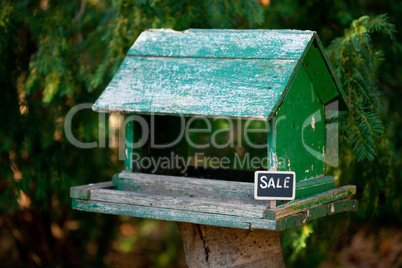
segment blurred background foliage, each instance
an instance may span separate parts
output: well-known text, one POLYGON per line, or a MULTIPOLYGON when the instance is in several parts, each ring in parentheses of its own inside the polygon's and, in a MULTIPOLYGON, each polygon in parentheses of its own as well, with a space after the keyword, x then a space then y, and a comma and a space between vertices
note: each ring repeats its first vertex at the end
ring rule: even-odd
MULTIPOLYGON (((401 265, 402 243, 401 225, 402 221, 402 123, 401 119, 402 81, 402 58, 401 39, 395 30, 401 29, 402 2, 394 0, 336 0, 283 0, 205 0, 163 0, 115 1, 97 0, 65 1, 11 1, 3 0, 0 4, 0 92, 0 262, 2 267, 58 266, 63 267, 100 267, 104 266, 173 267, 185 265, 180 239, 174 223, 170 223, 80 212, 71 210, 69 188, 76 185, 110 180, 112 175, 122 170, 122 161, 118 161, 118 148, 110 139, 106 139, 106 148, 79 149, 70 144, 65 135, 64 120, 69 110, 77 104, 94 102, 117 70, 127 51, 141 32, 148 28, 172 28, 177 31, 192 28, 226 28, 307 29, 317 31, 341 80, 348 98, 349 113, 342 118, 339 168, 327 170, 335 176, 339 185, 356 184, 360 207, 358 213, 347 213, 317 220, 310 224, 281 233, 285 259, 289 267, 380 267, 397 267, 401 265)), ((115 133, 112 116, 99 132, 99 115, 88 109, 80 112, 72 121, 73 133, 82 142, 98 141, 103 133, 115 133)))

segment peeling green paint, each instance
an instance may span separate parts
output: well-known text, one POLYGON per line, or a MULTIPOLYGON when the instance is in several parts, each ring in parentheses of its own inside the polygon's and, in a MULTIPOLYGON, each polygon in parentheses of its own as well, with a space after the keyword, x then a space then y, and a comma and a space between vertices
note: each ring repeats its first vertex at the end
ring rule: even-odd
POLYGON ((295 171, 297 181, 299 181, 324 175, 324 158, 323 149, 325 145, 325 117, 324 108, 319 99, 305 70, 301 67, 289 91, 276 115, 276 132, 281 134, 276 135, 276 153, 278 160, 278 171, 295 171))

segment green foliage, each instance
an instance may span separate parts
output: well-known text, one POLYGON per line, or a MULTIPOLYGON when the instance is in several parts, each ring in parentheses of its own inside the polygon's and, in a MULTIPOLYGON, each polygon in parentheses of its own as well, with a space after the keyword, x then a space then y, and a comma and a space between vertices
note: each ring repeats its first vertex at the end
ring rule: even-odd
MULTIPOLYGON (((71 210, 69 191, 71 186, 107 180, 120 170, 122 163, 117 161, 117 151, 100 148, 85 150, 74 147, 68 140, 63 126, 68 111, 77 104, 95 101, 118 68, 127 51, 139 34, 147 28, 174 28, 178 30, 194 27, 249 27, 249 23, 255 25, 262 21, 262 10, 256 1, 221 2, 224 7, 230 2, 230 9, 225 11, 224 16, 216 15, 208 4, 202 1, 97 1, 43 1, 38 2, 24 1, 4 1, 0 3, 0 81, 3 88, 0 92, 1 105, 0 144, 0 227, 17 246, 11 249, 18 256, 2 264, 7 265, 52 265, 75 266, 99 264, 115 232, 110 227, 116 218, 104 215, 84 214, 71 210), (47 245, 46 251, 34 245, 47 245), (67 250, 63 250, 66 244, 75 245, 67 250), (95 251, 90 249, 93 244, 99 245, 95 251), (70 228, 73 222, 79 229, 70 228), (83 257, 88 250, 92 253, 83 257)), ((97 141, 99 137, 98 114, 88 110, 82 110, 73 118, 72 127, 73 135, 82 142, 97 141)), ((164 256, 159 265, 166 265, 177 260, 171 256, 164 256)), ((7 257, 0 254, 2 260, 7 257)))
POLYGON ((364 16, 352 22, 350 28, 346 30, 344 36, 335 39, 331 44, 327 50, 329 57, 335 66, 335 69, 341 80, 349 110, 347 114, 347 120, 343 122, 343 128, 346 133, 346 137, 359 161, 366 159, 373 160, 376 154, 375 149, 379 139, 383 133, 383 126, 381 118, 381 105, 379 97, 380 93, 378 89, 378 70, 379 64, 383 61, 382 52, 374 49, 371 40, 371 35, 376 32, 390 35, 395 32, 395 26, 388 22, 388 17, 385 15, 380 15, 371 20, 368 16, 364 16))
POLYGON ((291 251, 287 254, 289 254, 289 258, 287 259, 287 263, 294 263, 304 252, 305 247, 306 248, 307 244, 306 242, 309 236, 313 234, 314 231, 311 224, 306 224, 293 229, 286 232, 281 239, 282 245, 286 250, 291 251))
POLYGON ((0 92, 0 97, 2 109, 0 113, 0 172, 2 178, 10 183, 11 188, 6 185, 0 184, 0 204, 4 204, 4 208, 16 207, 17 203, 14 197, 17 191, 12 187, 15 183, 13 181, 13 175, 11 170, 16 168, 16 164, 13 161, 16 157, 7 153, 15 147, 14 140, 21 139, 17 134, 20 132, 18 94, 16 81, 18 76, 17 65, 15 59, 18 59, 20 48, 17 37, 14 33, 17 28, 17 20, 15 17, 15 9, 10 3, 2 2, 0 6, 0 82, 3 88, 0 92))
MULTIPOLYGON (((0 121, 0 240, 9 242, 9 248, 0 251, 0 261, 4 267, 29 266, 104 266, 107 253, 112 251, 112 242, 118 233, 115 228, 122 220, 112 216, 71 211, 70 186, 108 180, 122 168, 122 162, 118 162, 115 148, 78 149, 68 141, 63 125, 66 115, 71 108, 80 103, 93 103, 105 87, 119 66, 129 48, 140 33, 147 28, 172 28, 176 30, 191 28, 286 28, 317 30, 325 45, 337 36, 344 35, 333 42, 328 51, 344 86, 350 112, 345 118, 344 131, 359 160, 375 158, 372 162, 364 161, 356 164, 349 145, 341 144, 342 160, 339 172, 342 184, 357 184, 362 215, 377 214, 390 221, 401 221, 402 136, 400 93, 402 83, 400 61, 402 57, 401 48, 397 42, 390 44, 383 35, 393 35, 394 29, 384 15, 371 19, 366 16, 352 22, 353 18, 366 14, 388 13, 398 28, 402 27, 399 18, 402 4, 391 1, 345 1, 299 0, 271 1, 271 5, 263 6, 257 1, 240 0, 236 1, 220 0, 201 1, 171 0, 112 1, 108 0, 54 1, 0 1, 0 98, 1 104, 0 121), (382 105, 382 99, 387 100, 388 105, 382 105), (379 87, 385 96, 379 96, 379 87)), ((308 229, 308 235, 300 228, 288 234, 288 249, 298 254, 287 251, 297 264, 303 262, 305 256, 317 256, 315 264, 319 263, 332 244, 324 240, 337 241, 339 234, 349 234, 334 227, 316 232, 316 224, 313 231, 308 229)), ((99 137, 98 115, 88 109, 79 112, 72 122, 73 134, 82 142, 97 141, 99 137)), ((173 242, 168 242, 166 247, 147 254, 157 261, 152 264, 162 266, 178 264, 173 242), (159 254, 158 250, 169 254, 159 254)), ((128 250, 127 241, 123 239, 121 247, 128 250)))
POLYGON ((372 19, 365 16, 351 22, 350 28, 346 29, 343 36, 335 39, 327 49, 328 54, 342 83, 349 111, 343 115, 341 122, 341 141, 348 141, 341 144, 340 156, 341 162, 339 169, 341 176, 341 184, 353 184, 357 186, 357 196, 360 200, 360 209, 358 213, 359 217, 374 216, 379 216, 382 210, 386 210, 386 204, 390 205, 400 198, 391 189, 398 188, 400 178, 395 177, 392 162, 392 152, 389 139, 384 133, 384 127, 390 123, 385 113, 382 96, 385 92, 379 82, 382 75, 381 68, 385 61, 384 54, 381 49, 388 49, 384 44, 380 47, 376 41, 382 35, 386 38, 392 37, 396 31, 394 25, 390 23, 387 15, 380 15, 372 19), (354 163, 355 158, 361 163, 354 163))

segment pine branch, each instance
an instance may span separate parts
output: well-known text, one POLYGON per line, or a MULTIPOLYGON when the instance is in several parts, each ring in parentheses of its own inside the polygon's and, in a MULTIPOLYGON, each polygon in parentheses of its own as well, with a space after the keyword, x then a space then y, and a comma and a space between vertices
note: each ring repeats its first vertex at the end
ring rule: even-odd
POLYGON ((373 160, 376 155, 377 144, 376 143, 383 133, 383 125, 381 119, 381 107, 379 97, 380 93, 378 89, 377 69, 383 59, 380 51, 374 50, 371 36, 373 32, 392 35, 395 31, 395 26, 388 22, 388 17, 384 13, 371 20, 368 16, 364 16, 352 22, 349 29, 345 30, 344 36, 333 40, 327 51, 330 59, 333 63, 342 83, 348 98, 347 103, 349 110, 348 122, 343 126, 349 143, 359 161, 368 160, 373 160))

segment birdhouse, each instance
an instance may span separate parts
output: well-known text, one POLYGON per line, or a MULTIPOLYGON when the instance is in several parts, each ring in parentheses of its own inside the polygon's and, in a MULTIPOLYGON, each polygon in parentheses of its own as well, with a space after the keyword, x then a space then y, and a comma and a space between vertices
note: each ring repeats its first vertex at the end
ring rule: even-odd
POLYGON ((312 31, 284 30, 212 30, 192 29, 180 32, 164 29, 151 29, 142 33, 130 49, 119 69, 93 107, 94 111, 124 113, 127 117, 125 159, 124 171, 114 176, 111 182, 76 187, 72 188, 73 207, 80 210, 222 227, 245 229, 285 230, 302 224, 313 219, 357 208, 357 201, 349 199, 355 192, 355 186, 336 187, 334 177, 325 175, 326 167, 330 161, 328 154, 331 146, 331 124, 336 124, 334 117, 338 107, 344 107, 343 91, 325 55, 317 34, 312 31), (296 175, 296 198, 292 201, 274 204, 254 199, 253 175, 256 170, 294 171, 296 175), (201 133, 196 138, 206 144, 219 136, 213 130, 229 129, 219 137, 224 142, 235 140, 245 129, 255 124, 266 129, 255 136, 266 142, 266 146, 255 148, 228 143, 229 149, 223 152, 218 148, 192 148, 188 143, 195 143, 190 129, 198 127, 201 133), (265 163, 249 168, 236 168, 235 164, 222 165, 221 160, 229 156, 227 163, 248 153, 267 159, 265 163), (169 143, 179 137, 183 130, 185 137, 169 147, 169 143), (154 144, 165 144, 156 148, 148 138, 154 132, 154 144), (166 159, 165 168, 156 165, 161 158, 166 159), (182 162, 182 167, 170 168, 171 163, 182 162), (199 152, 205 153, 197 159, 199 152), (213 127, 206 127, 209 121, 213 127), (148 159, 141 164, 141 159, 148 159))

